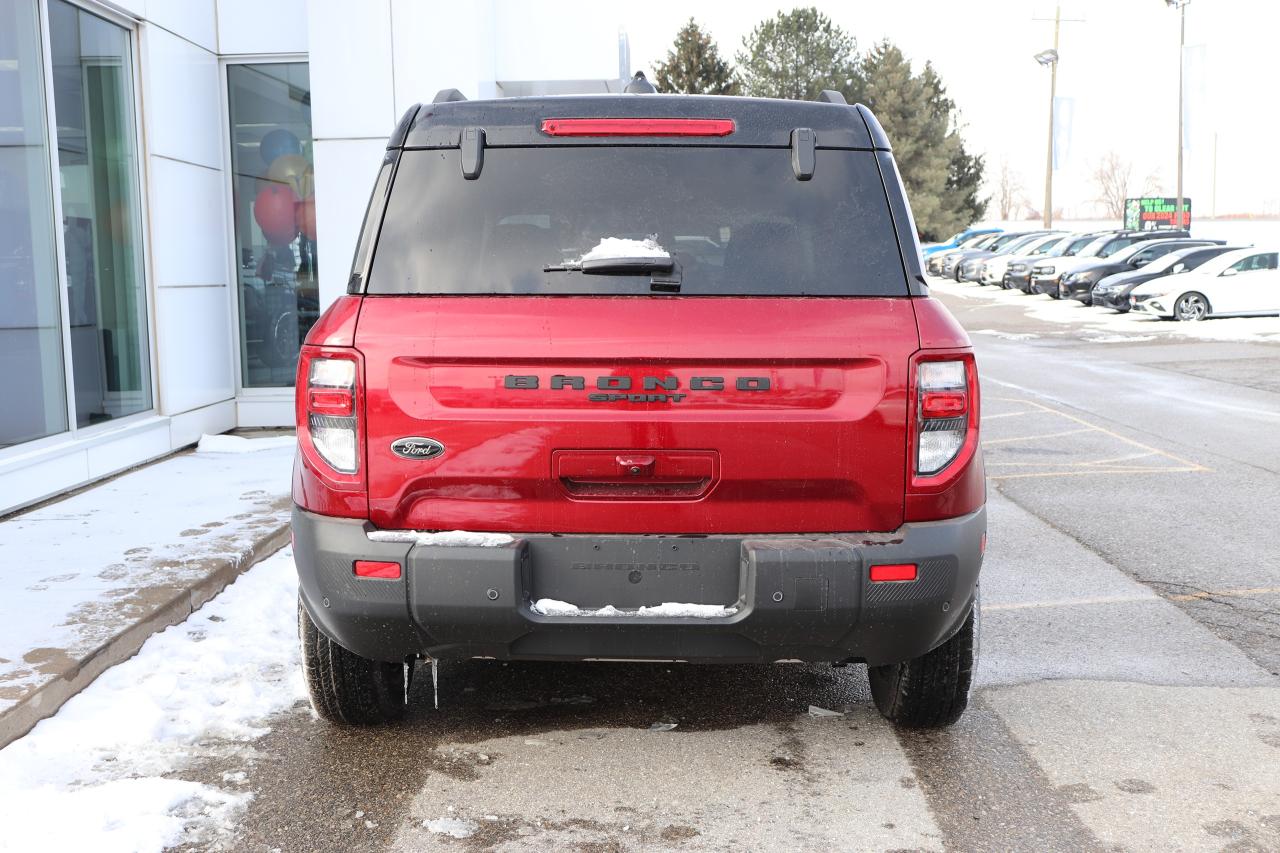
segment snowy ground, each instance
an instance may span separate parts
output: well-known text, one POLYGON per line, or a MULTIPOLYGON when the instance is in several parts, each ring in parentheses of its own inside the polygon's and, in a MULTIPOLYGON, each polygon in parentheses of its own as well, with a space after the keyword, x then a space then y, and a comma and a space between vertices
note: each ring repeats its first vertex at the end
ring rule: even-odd
POLYGON ((219 788, 182 779, 184 766, 199 758, 252 754, 251 742, 267 732, 256 722, 305 698, 294 621, 281 615, 294 613, 297 582, 291 554, 287 548, 255 567, 186 621, 148 639, 137 656, 113 668, 28 734, 0 752, 0 850, 31 850, 155 851, 180 843, 201 843, 226 833, 252 796, 244 790, 245 772, 229 772, 219 788))
MULTIPOLYGON (((944 278, 932 277, 927 281, 932 290, 971 300, 1020 306, 1034 319, 1063 325, 1061 336, 1077 337, 1091 343, 1132 343, 1159 339, 1168 340, 1189 339, 1207 341, 1280 342, 1280 317, 1218 318, 1195 323, 1174 322, 1134 313, 1119 314, 1107 309, 1090 307, 1074 300, 1053 300, 1043 295, 1027 295, 1018 290, 1006 290, 996 287, 957 282, 944 278)), ((1013 333, 996 329, 971 329, 970 334, 991 335, 1010 340, 1028 340, 1039 336, 1034 333, 1013 333)))
POLYGON ((62 500, 0 523, 0 590, 0 713, 45 682, 64 675, 126 626, 149 613, 195 579, 207 576, 214 561, 240 560, 256 537, 287 522, 294 439, 290 436, 254 439, 231 436, 206 437, 199 451, 164 460, 62 500))

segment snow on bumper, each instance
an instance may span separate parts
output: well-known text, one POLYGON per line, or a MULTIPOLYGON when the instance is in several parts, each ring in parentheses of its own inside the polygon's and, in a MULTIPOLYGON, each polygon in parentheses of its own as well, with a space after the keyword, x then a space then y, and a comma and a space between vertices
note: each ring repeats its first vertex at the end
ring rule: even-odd
POLYGON ((336 642, 365 657, 392 661, 420 653, 440 658, 560 659, 650 659, 754 662, 779 660, 896 662, 923 654, 951 636, 967 614, 979 573, 986 510, 952 520, 905 525, 893 534, 693 536, 518 535, 503 544, 473 543, 467 537, 381 536, 367 522, 319 516, 294 507, 293 526, 301 595, 316 624, 336 642), (399 579, 356 578, 352 566, 356 559, 398 561, 405 568, 399 579), (917 580, 875 583, 868 580, 871 564, 917 564, 917 580))

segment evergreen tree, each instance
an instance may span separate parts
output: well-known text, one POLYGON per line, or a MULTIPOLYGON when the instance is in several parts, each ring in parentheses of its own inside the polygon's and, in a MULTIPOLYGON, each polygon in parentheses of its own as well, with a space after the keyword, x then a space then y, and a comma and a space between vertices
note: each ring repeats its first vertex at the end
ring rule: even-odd
POLYGON ((929 63, 916 75, 900 49, 884 40, 871 49, 862 62, 865 103, 872 109, 889 137, 919 231, 927 238, 937 238, 972 223, 984 213, 986 203, 977 196, 983 177, 983 158, 968 154, 955 127, 955 108, 934 68, 929 63))
POLYGON ((782 12, 756 26, 743 40, 743 50, 738 52, 737 59, 746 95, 813 101, 824 88, 842 92, 851 104, 861 98, 862 90, 855 40, 814 7, 782 12))
POLYGON ((721 58, 716 44, 709 34, 703 31, 692 17, 677 34, 672 49, 668 51, 666 61, 654 66, 655 85, 659 92, 668 93, 737 95, 740 88, 732 67, 721 58))

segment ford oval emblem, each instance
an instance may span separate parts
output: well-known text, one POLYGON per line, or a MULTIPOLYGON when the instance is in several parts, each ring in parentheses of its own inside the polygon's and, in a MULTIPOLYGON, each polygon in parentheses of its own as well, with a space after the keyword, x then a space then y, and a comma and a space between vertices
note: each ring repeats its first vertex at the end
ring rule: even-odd
POLYGON ((405 459, 424 460, 435 458, 445 453, 445 446, 440 442, 430 438, 422 437, 404 437, 392 442, 391 447, 392 452, 405 459))

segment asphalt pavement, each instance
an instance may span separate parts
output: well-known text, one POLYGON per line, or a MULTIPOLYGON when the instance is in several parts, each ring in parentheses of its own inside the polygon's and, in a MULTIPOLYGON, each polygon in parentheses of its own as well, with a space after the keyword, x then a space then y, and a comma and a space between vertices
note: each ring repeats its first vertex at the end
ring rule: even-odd
POLYGON ((224 847, 240 850, 956 850, 1280 850, 1280 365, 1280 343, 1170 340, 1090 342, 1017 306, 941 295, 966 327, 1000 332, 975 336, 983 379, 984 438, 990 483, 990 543, 983 574, 980 666, 972 707, 955 727, 942 732, 897 732, 874 713, 862 667, 464 662, 441 665, 437 711, 428 670, 419 669, 407 721, 381 729, 342 730, 317 721, 303 704, 268 721, 273 731, 249 746, 190 767, 184 777, 213 783, 239 772, 255 798, 224 847))

